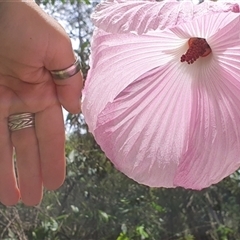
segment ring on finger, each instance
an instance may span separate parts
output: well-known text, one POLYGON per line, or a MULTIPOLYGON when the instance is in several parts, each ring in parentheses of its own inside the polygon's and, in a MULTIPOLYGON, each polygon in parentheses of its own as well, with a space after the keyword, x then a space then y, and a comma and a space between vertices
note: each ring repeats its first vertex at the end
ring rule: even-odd
POLYGON ((63 80, 71 77, 78 73, 81 69, 81 64, 80 57, 76 55, 76 60, 72 65, 67 68, 60 70, 54 70, 50 71, 52 75, 52 77, 56 80, 63 80))
POLYGON ((17 114, 13 114, 8 117, 8 127, 11 132, 27 128, 34 127, 35 125, 35 114, 33 113, 21 113, 17 114))

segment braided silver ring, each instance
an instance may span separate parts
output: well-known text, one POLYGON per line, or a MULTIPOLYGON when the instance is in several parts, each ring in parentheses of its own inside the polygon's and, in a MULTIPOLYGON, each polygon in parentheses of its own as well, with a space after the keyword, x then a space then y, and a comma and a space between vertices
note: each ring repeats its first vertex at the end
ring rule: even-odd
POLYGON ((35 114, 31 113, 21 113, 19 114, 14 114, 9 116, 8 119, 8 127, 11 132, 35 126, 35 114))
POLYGON ((63 80, 71 77, 78 73, 81 69, 81 64, 79 56, 76 56, 76 61, 69 67, 65 69, 59 70, 54 70, 50 71, 51 73, 53 78, 59 80, 63 80))

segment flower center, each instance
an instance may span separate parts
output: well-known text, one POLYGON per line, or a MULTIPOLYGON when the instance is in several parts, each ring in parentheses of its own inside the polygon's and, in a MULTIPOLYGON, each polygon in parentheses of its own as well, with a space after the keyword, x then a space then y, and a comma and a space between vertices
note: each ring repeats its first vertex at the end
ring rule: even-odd
POLYGON ((199 57, 204 57, 208 56, 211 52, 211 49, 207 42, 204 38, 190 38, 188 41, 189 48, 185 54, 183 54, 181 58, 181 62, 185 62, 185 61, 189 64, 191 64, 195 62, 199 57))

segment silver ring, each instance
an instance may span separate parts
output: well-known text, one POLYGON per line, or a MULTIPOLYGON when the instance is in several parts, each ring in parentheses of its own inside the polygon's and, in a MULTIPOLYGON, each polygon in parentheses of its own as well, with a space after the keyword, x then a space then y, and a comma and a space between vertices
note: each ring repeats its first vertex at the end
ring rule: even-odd
POLYGON ((76 61, 69 67, 65 69, 61 70, 54 70, 50 71, 52 75, 53 78, 55 79, 59 79, 61 80, 69 78, 73 76, 78 73, 81 69, 81 64, 79 56, 76 56, 76 61))
POLYGON ((14 114, 9 116, 8 119, 8 127, 10 131, 15 131, 35 126, 35 114, 31 113, 22 113, 18 114, 14 114))

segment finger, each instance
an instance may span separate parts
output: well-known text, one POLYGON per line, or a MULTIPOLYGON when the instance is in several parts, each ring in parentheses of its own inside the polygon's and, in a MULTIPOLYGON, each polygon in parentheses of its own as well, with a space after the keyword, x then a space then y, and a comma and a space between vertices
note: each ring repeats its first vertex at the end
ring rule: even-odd
POLYGON ((19 186, 21 198, 22 202, 26 205, 33 206, 39 204, 42 198, 42 182, 40 160, 38 146, 38 142, 36 136, 34 127, 24 129, 12 132, 11 135, 12 141, 15 148, 17 161, 17 165, 19 186))
POLYGON ((39 150, 41 162, 43 184, 47 189, 52 190, 56 189, 61 186, 65 178, 65 134, 63 117, 62 110, 60 104, 55 105, 50 107, 41 112, 37 113, 35 117, 36 131, 37 136, 39 145, 39 150))
POLYGON ((56 84, 57 93, 59 101, 66 110, 74 114, 75 114, 79 113, 81 109, 80 106, 81 106, 80 102, 82 85, 82 75, 80 72, 75 75, 67 79, 63 80, 53 80, 56 84))
POLYGON ((17 184, 12 157, 13 153, 13 149, 11 141, 7 123, 7 119, 2 119, 0 122, 0 151, 1 155, 0 160, 0 201, 5 205, 16 205, 19 200, 20 196, 17 184))
MULTIPOLYGON (((75 75, 69 78, 64 80, 60 80, 54 79, 55 85, 56 83, 57 94, 60 102, 66 110, 72 113, 79 113, 81 104, 80 105, 81 92, 83 85, 83 80, 81 72, 80 72, 75 75)), ((59 37, 57 41, 53 42, 50 41, 49 46, 49 51, 47 57, 45 61, 45 67, 49 70, 60 70, 65 69, 71 66, 76 60, 75 55, 72 49, 72 46, 70 40, 67 35, 62 33, 63 34, 59 34, 59 37)), ((53 39, 55 38, 51 38, 51 40, 53 39)))

